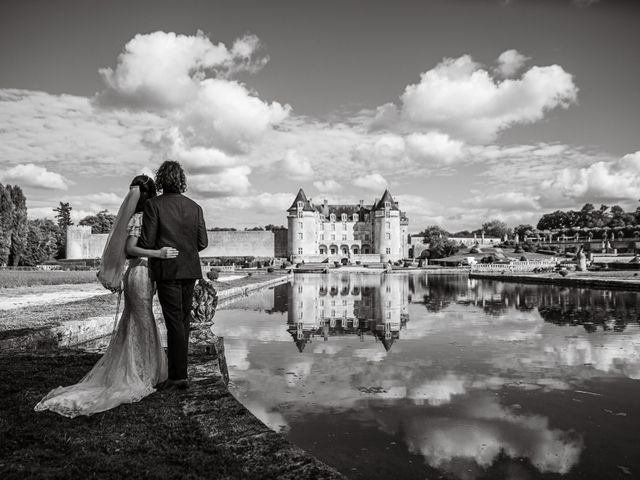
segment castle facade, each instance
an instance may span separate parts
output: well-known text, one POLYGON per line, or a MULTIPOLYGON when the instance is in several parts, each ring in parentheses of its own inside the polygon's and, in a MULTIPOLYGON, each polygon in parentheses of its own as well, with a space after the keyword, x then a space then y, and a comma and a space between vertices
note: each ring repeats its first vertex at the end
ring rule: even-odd
POLYGON ((388 190, 383 193, 382 197, 367 205, 362 200, 357 204, 328 204, 325 199, 322 204, 316 205, 307 197, 301 188, 287 212, 288 226, 288 256, 295 261, 312 261, 339 260, 346 257, 356 261, 361 260, 386 262, 399 260, 408 257, 410 242, 408 231, 408 219, 388 190))

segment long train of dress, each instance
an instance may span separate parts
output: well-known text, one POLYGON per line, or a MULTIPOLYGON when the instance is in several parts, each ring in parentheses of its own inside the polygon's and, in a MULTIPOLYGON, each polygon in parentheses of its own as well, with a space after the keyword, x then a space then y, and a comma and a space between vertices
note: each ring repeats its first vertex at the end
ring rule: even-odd
POLYGON ((105 353, 88 374, 77 384, 65 387, 58 387, 45 396, 35 407, 36 411, 50 410, 68 417, 75 417, 79 415, 90 415, 108 410, 124 403, 136 402, 155 391, 154 386, 168 378, 167 358, 163 348, 152 310, 153 288, 146 259, 133 259, 124 277, 124 308, 116 332, 113 336, 105 353))

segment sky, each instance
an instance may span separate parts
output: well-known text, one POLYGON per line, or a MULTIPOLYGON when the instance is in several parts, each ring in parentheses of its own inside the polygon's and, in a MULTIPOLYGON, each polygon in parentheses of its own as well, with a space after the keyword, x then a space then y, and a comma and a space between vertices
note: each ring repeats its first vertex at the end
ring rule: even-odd
POLYGON ((636 209, 640 195, 640 65, 638 61, 640 2, 633 0, 578 0, 270 1, 62 1, 6 0, 0 3, 0 182, 20 185, 26 193, 30 218, 52 217, 59 201, 71 202, 75 220, 104 209, 116 212, 134 175, 154 172, 164 159, 179 160, 188 174, 188 195, 202 204, 208 226, 244 228, 268 224, 286 224, 286 212, 300 187, 316 202, 342 203, 373 202, 387 187, 409 216, 412 233, 436 223, 451 231, 476 228, 489 219, 500 219, 512 226, 536 222, 542 214, 558 209, 580 208, 586 202, 636 209))

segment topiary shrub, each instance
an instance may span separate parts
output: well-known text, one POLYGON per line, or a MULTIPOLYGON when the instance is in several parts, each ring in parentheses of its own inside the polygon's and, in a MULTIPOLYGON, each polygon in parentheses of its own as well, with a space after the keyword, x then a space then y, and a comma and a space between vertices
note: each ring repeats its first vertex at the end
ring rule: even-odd
POLYGON ((272 273, 274 272, 274 268, 272 267, 268 267, 267 270, 268 273, 272 273))
POLYGON ((218 279, 219 277, 219 271, 215 269, 210 269, 207 273, 206 275, 209 280, 214 281, 218 279))

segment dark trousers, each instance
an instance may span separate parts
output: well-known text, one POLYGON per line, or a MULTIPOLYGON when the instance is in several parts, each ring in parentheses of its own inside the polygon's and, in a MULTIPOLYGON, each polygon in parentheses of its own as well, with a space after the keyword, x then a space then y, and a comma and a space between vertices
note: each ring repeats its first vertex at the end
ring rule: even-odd
POLYGON ((157 288, 159 300, 161 305, 167 331, 168 361, 168 375, 170 380, 176 380, 187 379, 187 361, 192 302, 195 280, 169 280, 157 281, 157 288))

